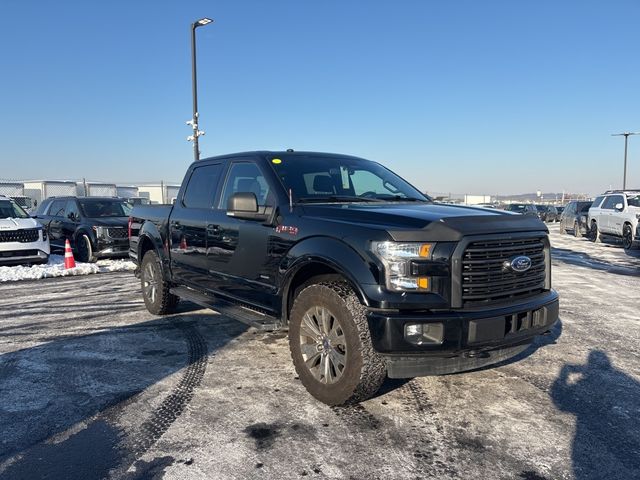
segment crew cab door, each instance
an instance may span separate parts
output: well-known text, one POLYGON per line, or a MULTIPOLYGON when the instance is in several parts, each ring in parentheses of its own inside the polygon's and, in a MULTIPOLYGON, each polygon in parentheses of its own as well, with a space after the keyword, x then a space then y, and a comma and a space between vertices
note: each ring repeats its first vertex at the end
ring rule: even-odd
POLYGON ((215 201, 222 169, 222 162, 204 164, 193 169, 187 181, 183 194, 176 201, 171 212, 169 220, 170 254, 172 275, 175 281, 189 285, 196 288, 205 288, 208 281, 207 254, 207 228, 215 201))
POLYGON ((260 207, 267 207, 267 211, 272 211, 275 203, 272 186, 268 183, 260 168, 253 160, 234 160, 229 166, 218 205, 209 227, 208 238, 209 287, 234 299, 271 309, 276 306, 275 291, 276 262, 270 261, 270 242, 275 231, 273 227, 265 225, 262 221, 237 218, 227 215, 227 208, 230 197, 236 193, 254 193, 260 207))
POLYGON ((615 227, 615 220, 614 216, 619 213, 615 210, 615 205, 618 203, 623 203, 622 195, 612 195, 607 197, 606 197, 601 207, 601 211, 599 225, 600 231, 604 233, 615 234, 614 225, 615 227))
POLYGON ((58 248, 64 248, 65 240, 64 226, 67 200, 61 199, 59 200, 54 200, 46 213, 46 220, 43 222, 47 230, 50 240, 51 245, 58 248))

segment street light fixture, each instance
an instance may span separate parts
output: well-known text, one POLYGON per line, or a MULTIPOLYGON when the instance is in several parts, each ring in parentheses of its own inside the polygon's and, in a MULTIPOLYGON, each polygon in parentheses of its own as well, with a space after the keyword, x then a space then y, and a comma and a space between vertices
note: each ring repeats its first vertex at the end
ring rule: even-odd
POLYGON ((192 67, 192 86, 193 108, 193 115, 192 120, 185 122, 192 127, 193 134, 186 138, 189 141, 193 141, 194 153, 194 160, 198 162, 200 153, 198 137, 205 134, 205 132, 198 129, 198 117, 199 117, 197 101, 197 80, 196 57, 196 28, 207 25, 213 22, 213 20, 205 17, 198 20, 191 24, 191 45, 192 67))
POLYGON ((624 136, 625 138, 624 157, 624 163, 623 184, 623 190, 627 189, 626 188, 627 166, 627 157, 628 137, 631 135, 640 135, 640 132, 622 132, 624 133, 612 134, 612 136, 624 136))

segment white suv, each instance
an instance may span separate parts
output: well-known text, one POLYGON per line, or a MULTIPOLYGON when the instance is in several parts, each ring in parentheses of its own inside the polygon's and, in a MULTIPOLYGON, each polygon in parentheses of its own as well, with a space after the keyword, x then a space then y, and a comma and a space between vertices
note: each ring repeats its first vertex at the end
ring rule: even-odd
POLYGON ((594 241, 599 241, 601 235, 608 235, 621 238, 625 249, 631 249, 640 245, 640 228, 639 224, 640 214, 640 190, 610 190, 595 199, 589 211, 589 216, 590 238, 594 241))
POLYGON ((50 247, 47 235, 42 226, 30 216, 10 198, 0 195, 0 265, 8 265, 42 263, 47 263, 50 252, 50 247))

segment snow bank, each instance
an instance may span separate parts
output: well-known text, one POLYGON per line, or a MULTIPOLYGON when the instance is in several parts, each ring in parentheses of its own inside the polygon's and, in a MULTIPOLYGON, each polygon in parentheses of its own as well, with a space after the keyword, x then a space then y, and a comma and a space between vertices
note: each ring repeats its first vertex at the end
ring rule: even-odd
POLYGON ((37 280, 43 278, 66 276, 88 275, 98 273, 125 271, 134 271, 135 265, 132 261, 125 259, 110 259, 100 260, 96 263, 84 263, 76 262, 76 267, 72 269, 64 270, 64 256, 60 255, 50 255, 49 262, 45 265, 21 266, 0 266, 0 282, 24 280, 37 280))

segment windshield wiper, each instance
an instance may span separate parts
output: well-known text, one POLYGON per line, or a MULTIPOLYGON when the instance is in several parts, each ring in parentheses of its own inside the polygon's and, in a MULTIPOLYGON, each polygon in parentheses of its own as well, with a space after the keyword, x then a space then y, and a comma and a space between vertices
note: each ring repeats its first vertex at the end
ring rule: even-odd
POLYGON ((342 202, 381 202, 385 200, 375 198, 354 196, 342 195, 330 195, 328 196, 312 196, 302 197, 297 200, 297 203, 331 203, 333 202, 337 203, 342 202))
POLYGON ((379 198, 381 199, 380 200, 386 201, 397 202, 413 202, 432 203, 429 201, 430 200, 411 197, 403 197, 397 195, 390 197, 379 198))

